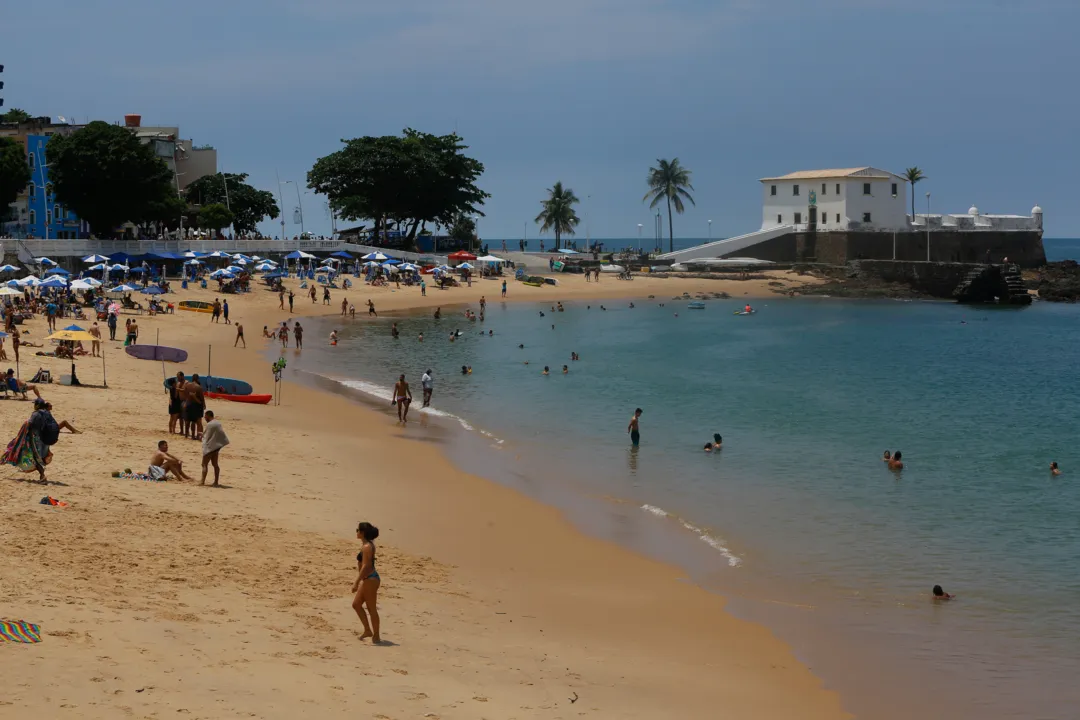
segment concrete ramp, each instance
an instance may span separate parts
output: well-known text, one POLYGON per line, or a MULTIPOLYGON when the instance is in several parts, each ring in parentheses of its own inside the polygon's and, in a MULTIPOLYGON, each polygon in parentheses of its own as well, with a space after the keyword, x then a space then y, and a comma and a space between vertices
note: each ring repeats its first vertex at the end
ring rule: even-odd
POLYGON ((659 259, 669 259, 675 262, 683 262, 707 258, 716 258, 740 251, 771 239, 795 232, 795 225, 785 225, 765 230, 761 230, 743 235, 716 241, 678 251, 666 253, 658 256, 659 259))

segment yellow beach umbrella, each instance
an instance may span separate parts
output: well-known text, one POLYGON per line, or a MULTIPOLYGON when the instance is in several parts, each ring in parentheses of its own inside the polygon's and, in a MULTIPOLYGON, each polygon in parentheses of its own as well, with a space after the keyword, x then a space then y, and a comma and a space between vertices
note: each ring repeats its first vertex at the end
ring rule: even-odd
MULTIPOLYGON (((97 339, 87 331, 83 330, 60 330, 47 337, 48 340, 67 341, 77 342, 80 341, 93 341, 97 339)), ((72 359, 72 367, 71 376, 73 385, 81 384, 76 380, 74 356, 72 359)), ((105 378, 105 367, 104 352, 102 352, 103 378, 103 384, 107 387, 107 382, 105 378)))

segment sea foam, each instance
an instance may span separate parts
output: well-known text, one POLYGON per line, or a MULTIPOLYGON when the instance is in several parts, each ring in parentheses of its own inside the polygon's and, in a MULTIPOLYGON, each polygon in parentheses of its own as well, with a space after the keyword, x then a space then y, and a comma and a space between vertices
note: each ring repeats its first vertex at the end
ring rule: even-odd
POLYGON ((685 529, 696 535, 700 540, 719 552, 726 558, 730 567, 739 567, 743 560, 733 553, 726 546, 721 538, 717 538, 701 528, 659 507, 645 503, 640 509, 650 514, 677 522, 685 529))

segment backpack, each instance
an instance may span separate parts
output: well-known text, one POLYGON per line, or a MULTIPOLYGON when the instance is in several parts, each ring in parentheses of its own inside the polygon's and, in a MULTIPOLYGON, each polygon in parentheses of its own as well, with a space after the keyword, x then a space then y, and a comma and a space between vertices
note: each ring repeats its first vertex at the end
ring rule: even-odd
POLYGON ((57 443, 59 439, 60 431, 59 425, 50 414, 47 418, 40 431, 40 435, 42 440, 46 445, 51 446, 57 443))

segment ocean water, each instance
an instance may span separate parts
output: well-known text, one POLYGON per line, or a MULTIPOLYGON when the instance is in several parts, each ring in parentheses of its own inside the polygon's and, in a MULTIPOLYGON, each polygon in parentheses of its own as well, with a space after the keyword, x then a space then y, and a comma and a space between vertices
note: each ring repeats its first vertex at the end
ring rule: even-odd
MULTIPOLYGON (((1080 707, 1080 517, 1080 446, 1075 439, 1080 401, 1080 306, 1039 303, 1024 309, 971 308, 944 303, 777 298, 756 302, 757 315, 733 315, 741 301, 709 301, 703 311, 671 298, 567 303, 563 313, 546 304, 500 304, 495 282, 474 291, 492 298, 484 323, 466 321, 458 308, 445 308, 441 321, 425 315, 322 321, 301 357, 290 350, 290 370, 316 374, 387 404, 395 376, 404 371, 420 398, 420 373, 431 367, 435 377, 434 412, 423 419, 461 433, 448 447, 455 462, 563 507, 582 528, 683 566, 700 585, 729 595, 735 613, 771 625, 862 717, 1075 718, 1080 707), (631 449, 625 429, 634 407, 643 407, 641 447, 631 449), (884 450, 902 450, 907 468, 895 475, 879 459, 884 450), (929 589, 938 582, 959 598, 948 604, 931 603, 929 589), (716 432, 724 436, 724 450, 707 456, 701 447, 716 432), (337 327, 342 340, 335 349, 316 341, 337 327), (1054 459, 1065 473, 1053 479, 1047 468, 1054 459), (391 339, 390 322, 398 322, 402 337, 391 339)), ((1048 256, 1080 257, 1080 241, 1047 242, 1048 256)))

